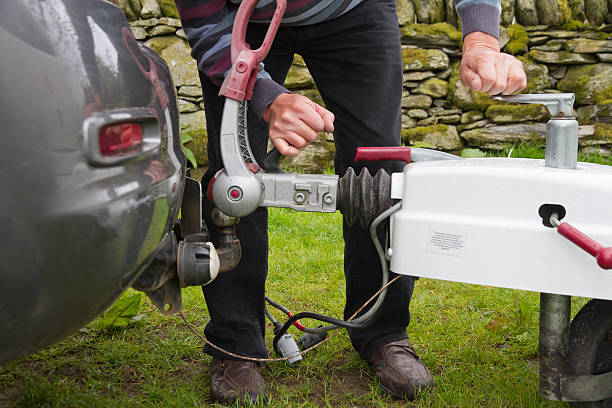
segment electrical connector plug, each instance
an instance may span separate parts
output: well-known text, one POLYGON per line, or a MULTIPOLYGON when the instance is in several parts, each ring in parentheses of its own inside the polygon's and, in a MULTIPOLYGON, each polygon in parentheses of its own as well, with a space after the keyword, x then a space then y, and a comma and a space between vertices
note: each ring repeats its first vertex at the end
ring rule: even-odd
POLYGON ((305 350, 319 343, 324 340, 327 336, 327 332, 317 334, 307 333, 303 335, 298 339, 297 344, 300 350, 305 350))
POLYGON ((281 353, 283 357, 291 357, 286 361, 290 364, 293 364, 303 359, 299 353, 299 349, 296 342, 291 334, 285 334, 278 340, 278 348, 281 353))

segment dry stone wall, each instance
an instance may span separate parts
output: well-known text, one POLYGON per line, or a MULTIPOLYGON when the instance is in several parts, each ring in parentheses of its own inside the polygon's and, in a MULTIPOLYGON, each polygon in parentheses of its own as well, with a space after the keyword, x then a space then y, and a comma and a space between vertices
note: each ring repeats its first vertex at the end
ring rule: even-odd
MULTIPOLYGON (((543 142, 549 114, 542 105, 513 105, 491 100, 487 95, 472 91, 460 81, 461 33, 458 19, 451 0, 396 0, 402 39, 402 52, 404 65, 402 138, 403 144, 456 152, 465 148, 498 149, 521 142, 543 142)), ((529 78, 526 93, 572 92, 576 94, 576 115, 580 123, 580 149, 609 155, 612 142, 612 0, 502 0, 503 11, 500 44, 504 51, 517 56, 523 64, 529 78)), ((195 138, 189 145, 202 165, 207 164, 204 104, 196 66, 172 0, 111 0, 124 9, 136 38, 156 51, 169 65, 176 88, 181 117, 182 130, 195 138)), ((333 136, 327 134, 311 145, 293 161, 287 163, 307 172, 320 172, 333 167, 333 136)), ((285 85, 292 92, 303 94, 323 105, 321 98, 303 60, 297 54, 285 85)))

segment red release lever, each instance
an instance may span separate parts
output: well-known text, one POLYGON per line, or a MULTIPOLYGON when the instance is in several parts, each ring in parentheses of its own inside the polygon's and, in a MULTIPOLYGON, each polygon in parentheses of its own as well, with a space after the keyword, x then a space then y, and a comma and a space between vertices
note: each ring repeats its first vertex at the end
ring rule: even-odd
POLYGON ((598 265, 604 269, 612 269, 612 247, 604 247, 589 237, 566 222, 562 222, 557 228, 557 232, 596 258, 598 265))
POLYGON ((354 161, 373 161, 394 160, 403 161, 410 164, 411 156, 411 147, 358 147, 354 161))
POLYGON ((232 66, 225 78, 220 90, 219 95, 240 101, 251 98, 254 85, 259 68, 259 63, 263 61, 269 51, 279 26, 286 7, 286 0, 276 0, 276 8, 261 46, 255 50, 251 50, 249 46, 245 41, 248 22, 259 0, 243 0, 236 14, 232 30, 231 55, 232 66))

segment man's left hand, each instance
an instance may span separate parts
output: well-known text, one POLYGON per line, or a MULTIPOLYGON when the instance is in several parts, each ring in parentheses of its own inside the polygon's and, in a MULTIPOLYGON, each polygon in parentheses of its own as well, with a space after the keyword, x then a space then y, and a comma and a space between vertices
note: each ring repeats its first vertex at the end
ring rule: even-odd
POLYGON ((521 62, 513 56, 500 52, 498 40, 494 37, 483 32, 473 32, 464 37, 463 55, 460 70, 462 82, 475 91, 480 91, 492 95, 517 93, 526 87, 527 83, 526 75, 521 62))

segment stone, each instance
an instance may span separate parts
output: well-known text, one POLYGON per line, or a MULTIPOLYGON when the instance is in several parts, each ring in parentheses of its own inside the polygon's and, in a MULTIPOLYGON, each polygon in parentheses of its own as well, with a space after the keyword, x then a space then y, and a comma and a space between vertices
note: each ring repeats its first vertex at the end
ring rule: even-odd
POLYGON ((176 33, 177 29, 178 28, 170 26, 166 25, 158 25, 153 27, 148 30, 148 33, 151 37, 164 35, 176 33))
POLYGON ((555 27, 560 27, 564 23, 571 18, 571 11, 567 3, 567 0, 536 0, 536 5, 539 17, 541 23, 555 27))
POLYGON ((153 18, 149 19, 146 19, 133 21, 129 23, 131 27, 140 27, 147 28, 152 27, 158 24, 160 24, 160 22, 158 18, 153 18))
POLYGON ((516 0, 515 11, 516 19, 518 23, 524 26, 534 26, 539 24, 539 20, 538 13, 535 0, 516 0))
POLYGON ((443 116, 456 115, 460 115, 463 111, 459 109, 446 109, 442 107, 433 107, 428 110, 429 115, 432 116, 443 116))
POLYGON ((461 115, 460 122, 461 124, 465 124, 475 122, 481 120, 484 116, 482 112, 476 110, 472 110, 464 113, 461 115))
POLYGON ((612 63, 612 54, 608 54, 600 53, 602 54, 597 54, 597 55, 601 62, 612 63))
POLYGON ((517 57, 523 65, 528 80, 525 92, 528 93, 535 93, 551 87, 549 75, 549 70, 547 66, 542 64, 538 64, 528 58, 521 56, 517 57))
POLYGON ((317 139, 304 148, 300 150, 299 154, 295 157, 282 157, 281 164, 288 167, 297 169, 301 172, 308 174, 320 174, 328 172, 334 168, 334 163, 335 147, 334 143, 327 140, 326 134, 322 131, 317 139))
POLYGON ((151 18, 162 17, 162 12, 157 0, 142 0, 142 8, 140 14, 144 19, 151 18))
POLYGON ((577 119, 580 124, 607 123, 612 125, 612 101, 600 104, 584 106, 577 109, 577 119))
POLYGON ((414 4, 418 22, 428 24, 444 22, 446 18, 446 8, 444 0, 412 0, 414 4))
POLYGON ((173 0, 158 0, 159 4, 164 16, 165 16, 177 19, 179 18, 179 15, 173 0))
POLYGON ((138 19, 139 17, 140 19, 140 12, 142 8, 142 0, 126 0, 129 5, 129 6, 136 14, 138 19))
POLYGON ((440 72, 435 76, 438 78, 443 79, 445 80, 449 78, 452 72, 452 70, 450 67, 445 70, 441 72, 440 72))
MULTIPOLYGON (((454 0, 445 0, 446 16, 446 23, 447 23, 454 27, 458 27, 458 20, 459 20, 455 7, 454 0)), ((513 0, 508 0, 511 1, 513 0)))
POLYGON ((181 96, 191 97, 198 98, 202 96, 202 90, 200 86, 181 86, 178 91, 178 95, 181 96))
POLYGON ((530 49, 532 50, 547 51, 551 52, 560 51, 566 41, 567 40, 559 39, 554 39, 549 41, 544 44, 536 46, 532 46, 530 49))
POLYGON ((130 28, 136 40, 144 40, 148 38, 148 34, 146 30, 141 27, 135 26, 130 28))
POLYGON ((590 104, 594 103, 597 99, 600 93, 605 94, 612 86, 612 64, 600 63, 601 64, 573 67, 569 68, 564 79, 558 83, 558 89, 564 92, 573 92, 576 96, 576 106, 590 104))
POLYGON ((402 45, 414 45, 423 48, 454 48, 458 47, 462 39, 461 32, 454 27, 447 23, 438 23, 434 24, 410 24, 400 29, 402 45))
POLYGON ((492 126, 463 131, 460 136, 465 142, 467 146, 474 147, 478 147, 482 149, 497 150, 502 150, 509 145, 524 143, 530 143, 541 144, 545 142, 546 124, 539 123, 533 124, 519 124, 492 126))
POLYGON ((475 122, 461 125, 457 126, 457 130, 461 132, 465 130, 470 130, 483 127, 490 125, 491 122, 487 121, 489 120, 483 119, 485 120, 480 120, 475 122))
POLYGON ((430 126, 438 124, 439 120, 439 118, 437 117, 430 117, 418 121, 416 124, 416 126, 430 126))
POLYGON ((581 149, 579 153, 582 155, 592 155, 596 156, 609 157, 611 152, 612 151, 608 148, 603 147, 599 146, 589 146, 581 149))
POLYGON ((546 36, 538 36, 536 37, 530 37, 529 40, 529 45, 532 46, 536 46, 541 45, 547 42, 548 41, 548 37, 546 36))
POLYGON ((536 35, 543 35, 542 32, 543 31, 548 29, 548 26, 546 25, 525 25, 524 27, 527 32, 533 33, 537 33, 539 32, 541 34, 533 34, 536 35))
POLYGON ((176 36, 182 39, 187 40, 187 37, 183 29, 178 29, 175 34, 176 34, 176 36))
POLYGON ((508 26, 512 24, 515 17, 515 0, 501 0, 501 4, 502 8, 501 17, 500 16, 502 26, 508 26))
POLYGON ((453 114, 455 115, 442 116, 436 117, 439 119, 440 123, 447 124, 456 124, 460 123, 460 115, 458 114, 453 114))
POLYGON ((442 108, 450 108, 450 103, 445 99, 434 99, 433 104, 434 106, 442 108))
POLYGON ((579 36, 579 32, 575 31, 563 30, 547 30, 545 31, 535 31, 531 32, 530 36, 547 36, 551 38, 560 39, 565 39, 574 38, 579 36))
POLYGON ((194 139, 185 145, 194 152, 198 165, 204 165, 208 164, 207 149, 206 147, 207 143, 207 139, 206 120, 204 111, 201 110, 193 113, 180 114, 181 133, 185 133, 194 139))
POLYGON ((563 49, 570 52, 581 53, 601 53, 612 52, 612 40, 597 40, 582 38, 576 38, 568 41, 564 44, 563 49))
POLYGON ((412 129, 406 129, 402 131, 402 139, 404 143, 408 145, 427 144, 436 149, 450 151, 461 149, 463 145, 455 127, 441 124, 436 125, 416 127, 412 129))
POLYGON ((407 111, 407 115, 411 118, 418 119, 423 119, 428 117, 428 115, 426 111, 422 109, 411 109, 407 111))
POLYGON ((583 22, 586 18, 585 9, 585 0, 573 0, 569 2, 572 13, 572 17, 574 20, 583 22))
POLYGON ((403 80, 406 81, 420 81, 436 76, 433 72, 429 71, 422 72, 416 71, 412 71, 414 72, 407 72, 403 74, 403 80))
POLYGON ((403 85, 404 88, 411 89, 418 87, 419 83, 417 82, 404 82, 403 85))
POLYGON ((436 71, 443 70, 449 67, 449 57, 442 51, 435 49, 418 49, 403 47, 402 52, 404 67, 404 71, 436 71))
POLYGON ((593 25, 597 26, 603 23, 606 19, 608 12, 608 7, 607 0, 585 0, 585 12, 587 20, 593 25))
POLYGON ((448 82, 437 78, 432 78, 423 82, 415 89, 414 89, 413 93, 420 94, 428 95, 434 98, 440 98, 445 97, 448 93, 448 82))
POLYGON ((538 62, 550 64, 564 64, 568 65, 585 64, 593 64, 598 62, 597 58, 590 54, 583 54, 571 53, 566 51, 556 52, 549 52, 536 50, 532 50, 528 52, 529 57, 538 62))
POLYGON ((169 67, 173 79, 174 85, 178 87, 183 86, 196 86, 200 85, 198 71, 196 61, 190 55, 191 50, 187 42, 175 36, 163 36, 151 38, 144 44, 151 48, 165 60, 169 67))
POLYGON ((416 124, 416 120, 408 116, 403 114, 402 117, 402 128, 411 128, 415 126, 416 124))
POLYGON ((417 108, 426 109, 430 107, 432 103, 432 97, 425 95, 410 95, 402 98, 402 107, 408 109, 417 108))
MULTIPOLYGON (((593 129, 589 134, 583 135, 580 131, 579 127, 579 146, 581 147, 585 146, 602 145, 606 145, 610 146, 612 143, 612 124, 604 123, 597 123, 592 125, 593 129)), ((584 128, 588 126, 583 126, 580 128, 584 128)))
POLYGON ((519 104, 515 105, 493 105, 486 109, 485 115, 488 119, 496 123, 515 123, 529 121, 537 121, 548 120, 550 117, 548 110, 545 106, 536 104, 519 104))
POLYGON ((314 87, 314 82, 307 68, 297 65, 292 65, 287 75, 284 86, 290 90, 305 89, 314 87))
POLYGON ((563 65, 559 66, 553 66, 550 70, 550 75, 554 78, 559 80, 564 78, 565 75, 567 71, 567 66, 561 66, 563 65))
POLYGON ((163 17, 159 18, 159 23, 171 26, 178 28, 181 28, 182 26, 180 20, 177 18, 166 17, 163 17))
POLYGON ((178 101, 178 105, 179 111, 181 114, 195 112, 199 110, 199 107, 195 104, 189 101, 179 98, 178 101))
POLYGON ((416 22, 416 16, 414 7, 413 3, 409 0, 396 0, 396 10, 398 18, 398 22, 400 26, 408 24, 412 24, 416 22))
POLYGON ((133 9, 130 4, 128 0, 119 0, 115 3, 123 10, 129 22, 139 19, 139 15, 138 12, 140 11, 140 7, 136 8, 138 9, 133 9))

